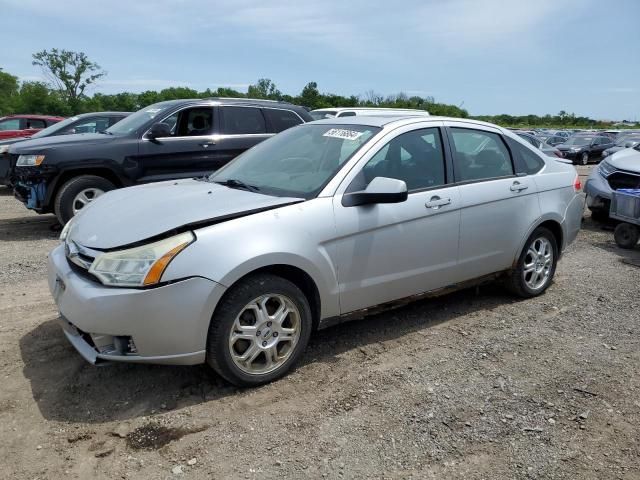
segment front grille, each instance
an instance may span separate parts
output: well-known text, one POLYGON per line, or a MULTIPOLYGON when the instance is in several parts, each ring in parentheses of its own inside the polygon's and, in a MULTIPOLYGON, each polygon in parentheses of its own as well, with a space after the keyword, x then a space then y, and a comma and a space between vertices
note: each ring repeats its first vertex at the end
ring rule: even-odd
POLYGON ((606 178, 611 188, 614 190, 629 188, 633 189, 640 188, 640 175, 636 174, 633 174, 621 171, 617 171, 606 178))

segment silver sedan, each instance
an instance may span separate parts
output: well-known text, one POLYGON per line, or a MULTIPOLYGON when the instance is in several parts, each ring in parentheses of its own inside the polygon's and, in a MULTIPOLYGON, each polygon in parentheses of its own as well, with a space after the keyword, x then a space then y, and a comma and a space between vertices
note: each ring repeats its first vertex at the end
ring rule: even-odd
POLYGON ((49 255, 49 285, 60 311, 60 322, 68 339, 85 358, 94 363, 114 361, 178 364, 208 363, 222 376, 237 385, 258 385, 281 377, 298 362, 313 331, 364 313, 375 307, 384 307, 492 279, 500 279, 515 295, 530 297, 542 294, 551 283, 560 254, 576 237, 582 217, 583 198, 575 168, 548 157, 505 129, 484 122, 434 117, 349 117, 317 121, 290 129, 254 147, 208 178, 179 180, 115 190, 99 197, 64 227, 61 244, 49 255))

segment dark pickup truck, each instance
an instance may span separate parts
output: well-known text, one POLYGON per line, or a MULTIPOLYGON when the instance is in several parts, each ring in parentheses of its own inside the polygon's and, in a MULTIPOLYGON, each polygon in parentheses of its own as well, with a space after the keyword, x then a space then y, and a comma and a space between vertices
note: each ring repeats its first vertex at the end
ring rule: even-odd
POLYGON ((208 175, 254 145, 287 128, 313 120, 305 108, 287 103, 261 100, 213 98, 201 100, 178 100, 157 103, 143 108, 99 134, 78 134, 25 141, 9 148, 9 152, 14 170, 14 195, 28 207, 39 213, 55 213, 62 225, 97 196, 112 189, 144 183, 208 175))

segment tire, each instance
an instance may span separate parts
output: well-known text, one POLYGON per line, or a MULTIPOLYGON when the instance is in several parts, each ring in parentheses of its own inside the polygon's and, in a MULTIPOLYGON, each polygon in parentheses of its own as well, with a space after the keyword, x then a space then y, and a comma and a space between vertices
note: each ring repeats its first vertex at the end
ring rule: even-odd
POLYGON ((583 152, 580 157, 580 164, 585 166, 588 165, 589 161, 589 155, 587 152, 583 152))
POLYGON ((83 192, 87 192, 85 205, 99 195, 95 195, 93 198, 89 198, 88 192, 100 192, 99 194, 115 189, 116 187, 113 183, 103 177, 92 175, 82 175, 70 179, 61 186, 56 195, 54 205, 54 211, 60 223, 63 225, 67 223, 81 207, 78 198, 83 192))
POLYGON ((633 249, 636 245, 640 237, 640 229, 634 225, 627 223, 621 223, 616 226, 614 233, 614 237, 616 244, 622 248, 629 249, 633 249))
POLYGON ((308 300, 300 289, 293 283, 281 277, 270 274, 256 274, 242 280, 228 291, 217 306, 210 325, 207 342, 207 362, 218 374, 231 383, 240 386, 256 386, 270 382, 283 376, 294 367, 305 350, 311 334, 313 324, 311 311, 308 300), (287 307, 291 313, 285 315, 282 325, 289 331, 298 330, 295 340, 292 334, 285 332, 285 328, 277 324, 277 311, 287 302, 287 307), (276 361, 269 367, 268 352, 275 352, 276 361), (250 305, 256 307, 260 302, 269 316, 259 315, 263 308, 248 308, 250 305), (247 361, 241 361, 242 354, 247 356, 247 361), (249 362, 250 356, 256 359, 249 362), (260 300, 268 297, 269 301, 260 300))
MULTIPOLYGON (((505 284, 508 290, 515 295, 525 298, 534 297, 543 294, 552 282, 556 269, 558 258, 558 251, 557 240, 551 231, 543 227, 537 227, 527 240, 523 249, 518 259, 516 267, 510 271, 506 279, 505 284), (542 239, 547 240, 551 256, 550 262, 542 266, 537 259, 531 257, 530 247, 537 249, 542 243, 537 243, 542 239), (527 281, 528 278, 533 281, 533 275, 537 275, 539 270, 544 279, 539 285, 532 286, 531 284, 536 282, 527 281), (530 268, 526 268, 533 263, 534 271, 530 273, 530 268)), ((540 262, 545 262, 544 258, 540 258, 540 262)))

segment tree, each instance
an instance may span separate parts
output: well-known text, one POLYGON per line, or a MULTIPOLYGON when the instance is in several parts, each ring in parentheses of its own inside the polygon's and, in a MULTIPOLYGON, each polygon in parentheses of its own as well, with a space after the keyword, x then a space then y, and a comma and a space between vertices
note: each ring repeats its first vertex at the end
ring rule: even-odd
POLYGON ((18 81, 17 77, 5 72, 4 73, 0 67, 0 116, 11 112, 18 92, 18 81))
POLYGON ((89 60, 85 53, 54 49, 50 51, 43 50, 34 54, 32 64, 41 68, 45 76, 53 87, 68 101, 72 108, 76 109, 78 99, 82 97, 87 87, 106 75, 98 64, 89 60))
POLYGON ((255 85, 250 85, 248 88, 247 97, 251 98, 260 99, 267 99, 278 100, 282 97, 282 93, 278 90, 273 82, 270 79, 262 78, 257 81, 255 85))

